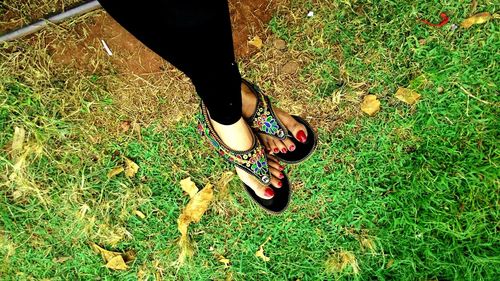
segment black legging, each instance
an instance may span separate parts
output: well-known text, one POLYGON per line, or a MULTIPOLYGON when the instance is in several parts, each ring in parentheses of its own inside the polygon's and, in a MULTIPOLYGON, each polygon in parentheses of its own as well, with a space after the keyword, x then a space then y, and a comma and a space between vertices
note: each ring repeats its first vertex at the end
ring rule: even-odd
POLYGON ((187 75, 195 86, 197 92, 207 107, 213 120, 226 125, 233 124, 241 118, 241 77, 235 60, 232 39, 231 24, 227 0, 143 0, 139 1, 117 0, 99 0, 104 9, 121 25, 148 47, 187 75))

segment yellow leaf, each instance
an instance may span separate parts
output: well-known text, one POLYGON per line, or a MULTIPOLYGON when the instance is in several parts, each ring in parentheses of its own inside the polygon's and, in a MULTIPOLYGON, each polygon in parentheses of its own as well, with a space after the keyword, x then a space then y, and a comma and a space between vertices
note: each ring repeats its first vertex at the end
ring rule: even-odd
POLYGON ((135 176, 135 175, 139 169, 139 167, 136 163, 129 159, 125 157, 125 174, 127 177, 131 177, 135 176))
POLYGON ((364 98, 363 102, 361 104, 361 110, 365 113, 371 116, 375 115, 380 109, 380 102, 375 95, 366 95, 364 98))
POLYGON ((255 256, 260 258, 264 261, 266 262, 270 260, 270 258, 264 255, 264 251, 262 246, 260 246, 258 251, 255 254, 255 256))
POLYGON ((146 218, 145 214, 138 210, 135 210, 135 216, 136 214, 139 218, 144 219, 146 218))
POLYGON ((198 188, 196 186, 194 182, 192 182, 190 177, 187 178, 182 180, 181 179, 180 183, 182 190, 186 192, 190 197, 191 198, 193 198, 196 194, 198 192, 198 188))
POLYGON ((209 204, 213 197, 213 188, 211 184, 207 184, 204 188, 193 196, 188 203, 179 217, 177 221, 178 225, 178 229, 181 234, 179 242, 180 250, 179 256, 177 262, 178 265, 182 265, 186 257, 192 255, 192 248, 189 243, 189 240, 187 234, 187 230, 190 223, 195 222, 199 222, 202 216, 208 208, 209 204))
POLYGON ((119 166, 114 168, 110 171, 109 171, 107 175, 108 179, 110 179, 114 177, 124 171, 124 168, 121 166, 119 166))
POLYGON ((258 48, 258 49, 262 48, 263 44, 263 43, 259 36, 255 36, 253 39, 248 42, 249 44, 254 46, 258 48))
POLYGON ((486 23, 492 17, 490 13, 488 12, 482 12, 484 13, 479 13, 470 17, 466 19, 461 23, 461 27, 466 28, 466 29, 471 27, 471 26, 475 24, 479 24, 486 23))
POLYGON ((412 90, 400 87, 396 93, 395 97, 400 100, 410 105, 412 105, 416 103, 420 98, 422 96, 416 92, 412 90))
POLYGON ((110 269, 117 270, 124 270, 128 269, 128 267, 125 262, 121 254, 110 259, 108 263, 105 266, 110 269))
POLYGON ((219 262, 223 263, 225 266, 229 266, 230 262, 230 260, 221 255, 217 255, 219 256, 217 257, 219 262))
POLYGON ((105 262, 108 262, 113 258, 117 256, 121 256, 121 253, 117 252, 109 251, 105 249, 94 243, 90 243, 91 247, 96 253, 100 253, 103 258, 105 262))
POLYGON ((263 246, 271 239, 270 235, 262 245, 260 245, 259 249, 255 254, 256 257, 260 258, 264 261, 266 262, 270 260, 270 258, 266 256, 265 257, 263 246))

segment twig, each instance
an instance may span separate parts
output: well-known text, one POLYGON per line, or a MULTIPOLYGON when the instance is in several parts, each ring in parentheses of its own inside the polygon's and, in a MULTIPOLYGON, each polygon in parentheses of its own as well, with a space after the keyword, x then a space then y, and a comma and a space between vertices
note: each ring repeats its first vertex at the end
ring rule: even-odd
POLYGON ((457 86, 466 94, 470 97, 471 97, 485 104, 489 104, 487 105, 493 104, 493 103, 483 100, 473 95, 463 87, 460 85, 457 86))

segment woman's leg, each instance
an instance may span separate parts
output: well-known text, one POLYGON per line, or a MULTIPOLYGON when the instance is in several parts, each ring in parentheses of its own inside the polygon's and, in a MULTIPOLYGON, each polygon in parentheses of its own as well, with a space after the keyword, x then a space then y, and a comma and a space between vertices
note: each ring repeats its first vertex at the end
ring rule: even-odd
POLYGON ((109 14, 138 39, 152 50, 186 74, 192 81, 198 94, 209 110, 212 119, 221 124, 228 125, 233 124, 241 118, 241 78, 235 60, 232 41, 231 25, 227 1, 223 0, 208 1, 204 0, 144 0, 140 2, 109 0, 99 0, 109 14))
MULTIPOLYGON (((161 1, 145 0, 133 5, 127 1, 99 0, 103 6, 111 16, 143 43, 183 72, 189 77, 195 86, 197 92, 207 107, 215 130, 225 144, 235 150, 248 150, 252 144, 252 133, 242 117, 241 77, 235 61, 232 42, 231 25, 227 0, 216 0, 212 1, 192 0, 161 1)), ((272 197, 272 189, 262 185, 254 178, 242 170, 237 169, 238 174, 243 181, 255 190, 256 194, 264 198, 272 197)), ((275 187, 280 187, 283 167, 271 160, 270 169, 273 175, 271 182, 275 187)))

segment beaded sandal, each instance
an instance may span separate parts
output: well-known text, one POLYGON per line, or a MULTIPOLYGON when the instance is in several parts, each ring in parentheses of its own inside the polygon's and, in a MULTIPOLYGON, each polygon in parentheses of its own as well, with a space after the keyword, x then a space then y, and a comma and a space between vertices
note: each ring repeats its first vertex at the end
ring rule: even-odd
POLYGON ((270 199, 265 199, 256 195, 252 188, 244 184, 246 190, 252 199, 261 207, 265 210, 271 213, 276 214, 283 212, 288 206, 291 195, 291 189, 290 184, 286 175, 281 179, 282 185, 280 188, 276 188, 270 184, 271 176, 264 148, 260 143, 257 137, 252 134, 253 138, 253 145, 249 150, 243 151, 236 151, 231 149, 225 145, 216 133, 209 119, 209 114, 207 109, 203 103, 201 103, 201 114, 198 114, 198 129, 201 135, 206 136, 217 152, 228 162, 243 170, 253 176, 262 184, 268 186, 274 190, 274 196, 270 199))
POLYGON ((300 142, 294 137, 290 133, 277 117, 275 114, 268 96, 264 95, 257 86, 243 79, 242 81, 252 92, 257 98, 256 110, 252 116, 246 120, 248 123, 256 133, 261 133, 275 137, 281 140, 288 138, 293 142, 296 148, 294 151, 289 151, 285 153, 280 152, 273 155, 283 162, 290 164, 296 164, 306 160, 315 150, 317 143, 317 135, 310 124, 299 116, 291 115, 295 120, 306 127, 308 136, 305 143, 300 142))

